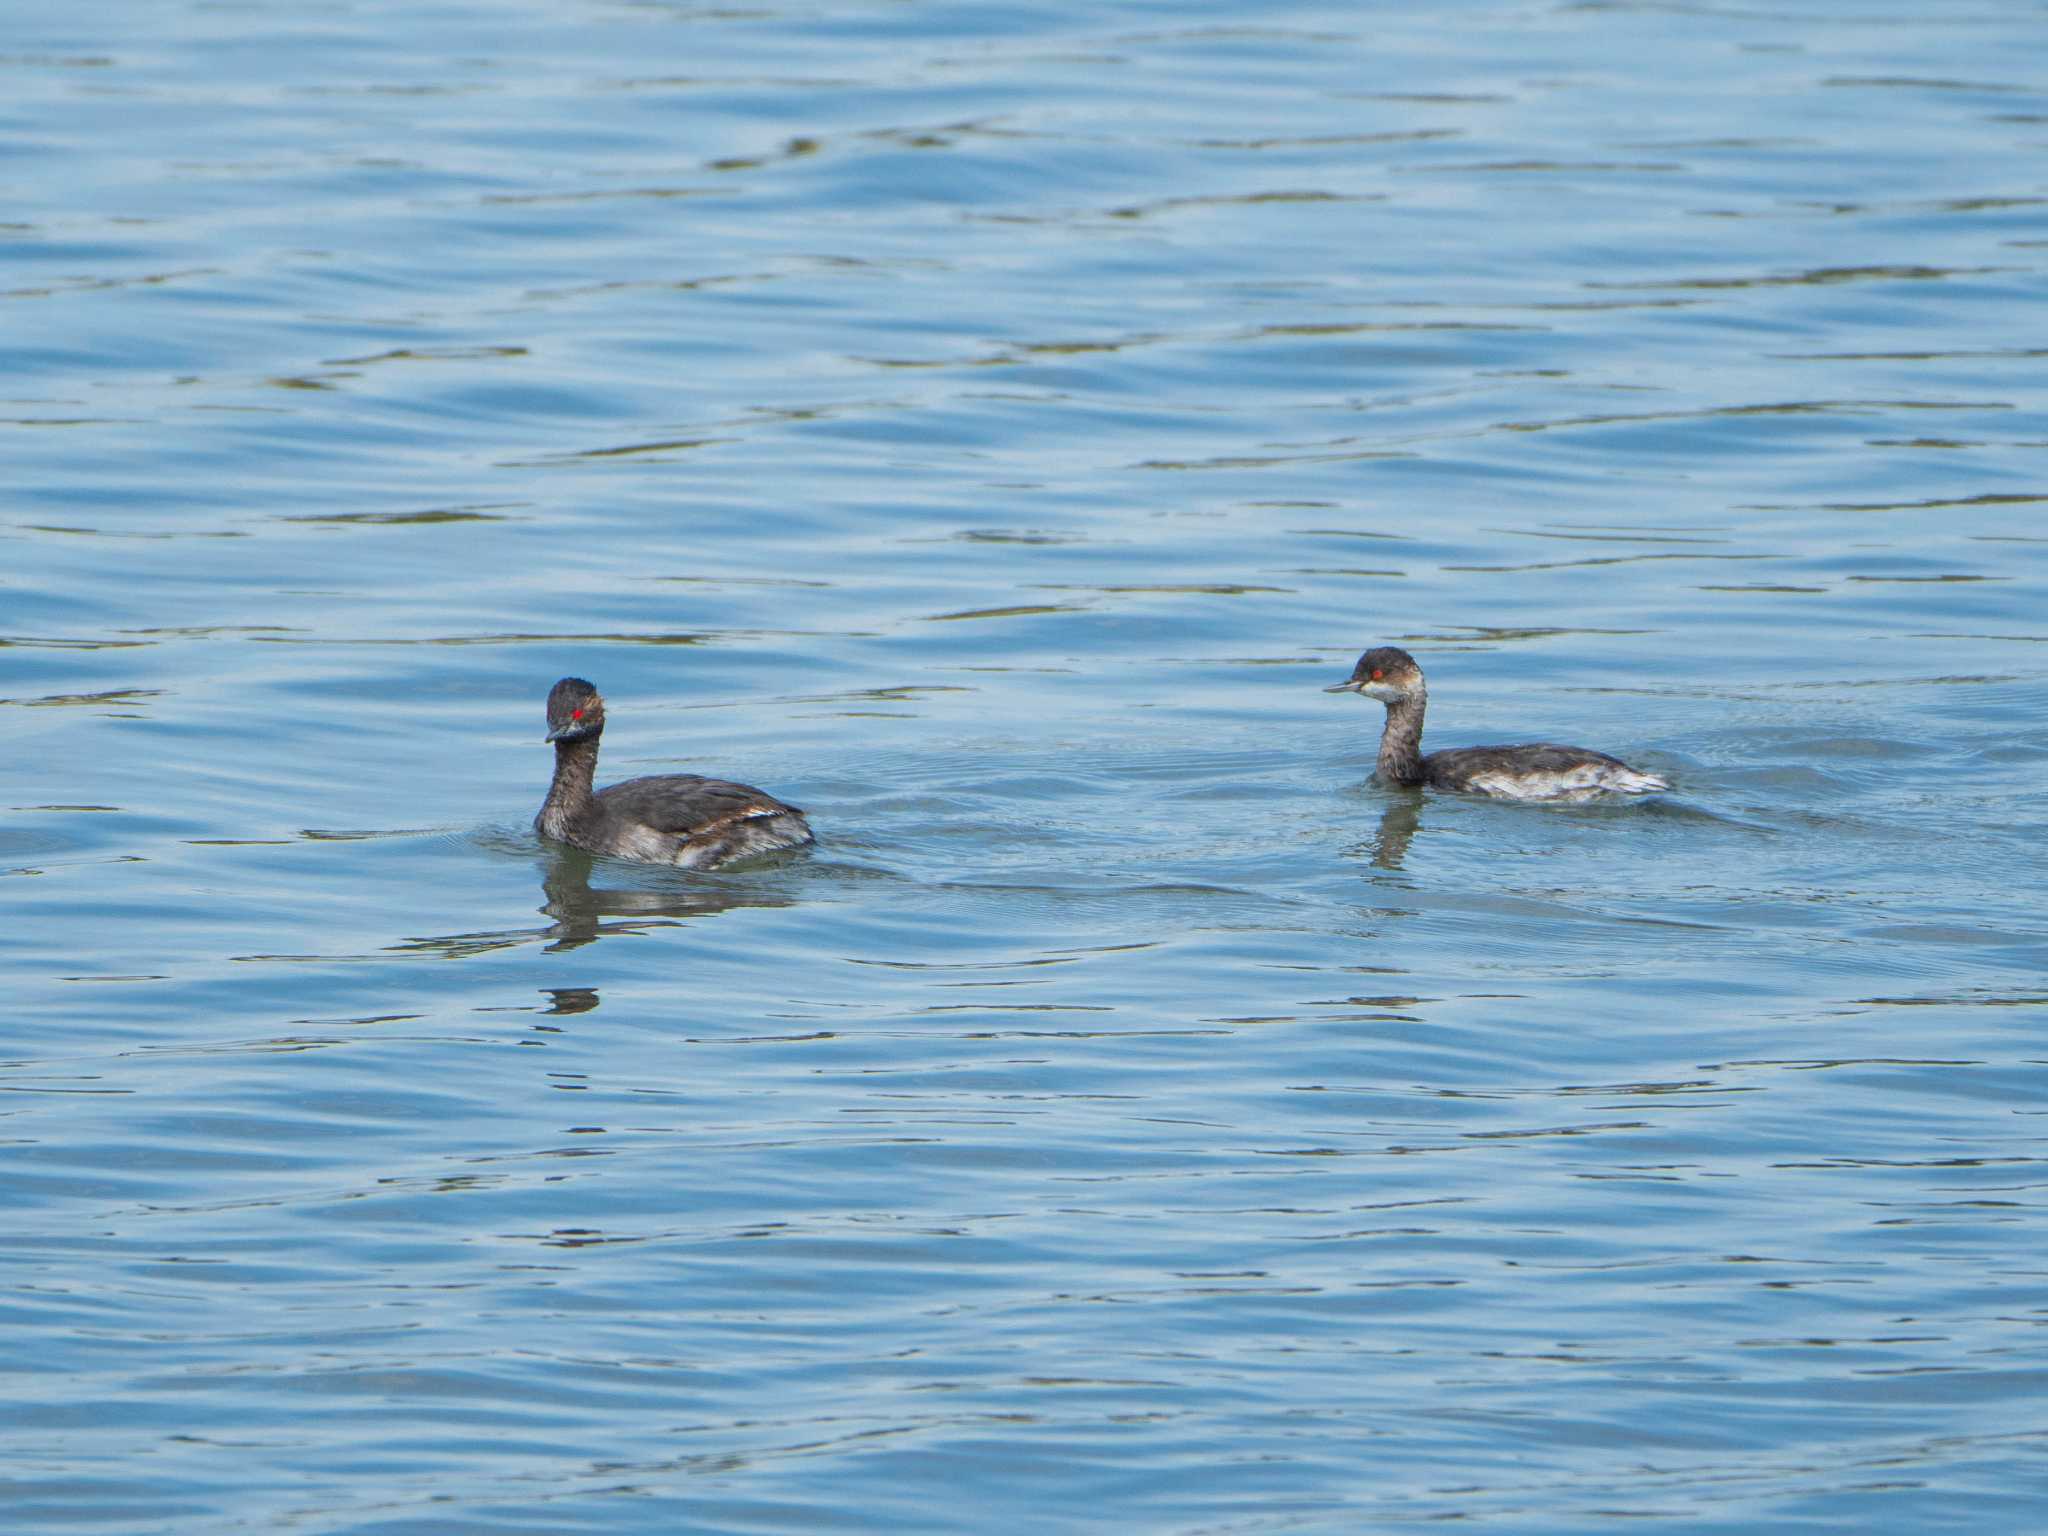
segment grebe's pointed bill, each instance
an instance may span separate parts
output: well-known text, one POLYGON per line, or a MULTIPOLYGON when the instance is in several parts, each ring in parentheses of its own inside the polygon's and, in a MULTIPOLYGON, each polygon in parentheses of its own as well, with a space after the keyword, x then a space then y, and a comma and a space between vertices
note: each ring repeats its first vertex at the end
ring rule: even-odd
POLYGON ((1352 678, 1340 683, 1326 686, 1321 690, 1327 693, 1334 693, 1347 692, 1358 693, 1362 692, 1362 685, 1358 679, 1352 678))

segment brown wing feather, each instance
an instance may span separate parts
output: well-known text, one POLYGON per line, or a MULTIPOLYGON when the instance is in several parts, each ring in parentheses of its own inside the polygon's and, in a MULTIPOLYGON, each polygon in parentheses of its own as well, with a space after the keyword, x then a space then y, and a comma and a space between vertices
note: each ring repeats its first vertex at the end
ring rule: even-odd
POLYGON ((677 837, 699 834, 724 824, 750 817, 799 811, 756 788, 734 782, 692 775, 660 775, 628 779, 603 789, 594 798, 607 815, 615 815, 677 837))

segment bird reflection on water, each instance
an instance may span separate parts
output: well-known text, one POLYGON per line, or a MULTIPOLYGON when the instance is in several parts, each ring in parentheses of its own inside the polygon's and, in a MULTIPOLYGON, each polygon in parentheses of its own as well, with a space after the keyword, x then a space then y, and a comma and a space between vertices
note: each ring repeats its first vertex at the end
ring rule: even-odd
POLYGON ((650 879, 646 886, 604 887, 591 884, 598 863, 589 853, 566 849, 550 853, 543 870, 543 914, 554 920, 551 927, 533 932, 551 951, 571 949, 607 937, 672 926, 681 921, 745 907, 781 907, 793 904, 794 897, 743 877, 726 879, 698 874, 650 879))
POLYGON ((792 906, 797 898, 795 889, 767 881, 762 870, 731 876, 621 866, 570 847, 545 849, 541 870, 542 905, 536 910, 551 921, 543 925, 414 938, 390 949, 459 958, 537 943, 551 950, 569 950, 605 937, 642 932, 735 909, 792 906), (622 887, 594 886, 592 878, 600 868, 638 876, 645 883, 622 887))
POLYGON ((1383 810, 1374 836, 1363 847, 1376 867, 1400 871, 1414 835, 1420 828, 1424 798, 1419 792, 1403 791, 1396 793, 1383 810))

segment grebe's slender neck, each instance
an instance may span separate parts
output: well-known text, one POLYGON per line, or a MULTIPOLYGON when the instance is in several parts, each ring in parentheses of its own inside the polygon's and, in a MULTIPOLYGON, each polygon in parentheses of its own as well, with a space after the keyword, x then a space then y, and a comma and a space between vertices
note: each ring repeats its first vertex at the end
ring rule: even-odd
POLYGON ((538 819, 542 832, 561 839, 572 816, 589 805, 593 798, 593 784, 598 755, 599 738, 595 735, 574 740, 560 741, 555 744, 556 760, 553 778, 538 819))
POLYGON ((1412 786, 1424 783, 1420 744, 1426 707, 1426 692, 1420 685, 1387 705, 1386 721, 1378 751, 1377 768, 1379 775, 1389 783, 1412 786))

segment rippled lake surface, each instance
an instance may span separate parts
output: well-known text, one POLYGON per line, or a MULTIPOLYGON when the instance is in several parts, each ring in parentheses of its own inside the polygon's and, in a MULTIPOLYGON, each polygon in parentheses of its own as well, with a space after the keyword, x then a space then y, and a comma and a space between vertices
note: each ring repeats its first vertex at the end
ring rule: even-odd
POLYGON ((15 10, 1 59, 0 1126, 6 1210, 0 1525, 25 1532, 1354 1531, 1454 1520, 1483 1531, 2039 1531, 2048 1491, 2048 916, 2048 543, 2044 15, 2037 6, 1315 5, 124 4, 15 10), (567 672, 606 690, 605 772, 734 774, 808 808, 815 851, 703 875, 589 859, 538 842, 544 692, 567 672), (1407 645, 1431 672, 1431 742, 1581 740, 1672 778, 1656 802, 1555 808, 1396 792, 1371 781, 1379 707, 1319 691, 1379 642, 1407 645))

